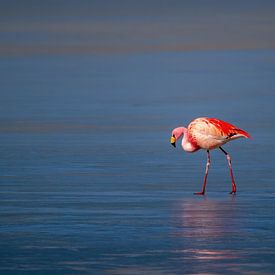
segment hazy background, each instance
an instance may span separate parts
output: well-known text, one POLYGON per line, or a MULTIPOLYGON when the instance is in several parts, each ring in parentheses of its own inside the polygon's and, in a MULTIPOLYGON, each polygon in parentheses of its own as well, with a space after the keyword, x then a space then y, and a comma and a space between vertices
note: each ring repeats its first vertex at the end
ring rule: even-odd
POLYGON ((274 274, 275 214, 274 196, 275 130, 274 113, 275 91, 275 6, 274 1, 172 1, 0 1, 0 8, 0 200, 0 270, 6 274, 28 274, 32 272, 42 274, 233 274, 274 274), (253 140, 237 140, 223 147, 231 153, 238 192, 237 196, 228 196, 231 187, 226 159, 220 151, 212 151, 212 166, 208 177, 207 197, 195 197, 192 193, 200 190, 207 156, 203 151, 188 155, 178 147, 174 149, 169 142, 171 130, 180 125, 186 125, 193 119, 201 116, 212 116, 226 120, 249 132, 253 140))
POLYGON ((1 19, 1 47, 0 51, 1 55, 12 54, 24 55, 31 54, 80 54, 114 53, 175 52, 198 50, 240 50, 273 49, 275 44, 274 33, 275 24, 274 9, 274 1, 214 1, 103 1, 62 1, 1 1, 1 9, 0 13, 1 19))

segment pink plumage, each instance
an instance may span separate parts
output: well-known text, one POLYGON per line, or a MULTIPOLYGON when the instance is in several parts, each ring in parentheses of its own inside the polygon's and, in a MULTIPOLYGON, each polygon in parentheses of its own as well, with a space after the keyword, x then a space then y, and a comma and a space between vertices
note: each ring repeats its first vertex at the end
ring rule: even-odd
POLYGON ((233 174, 230 155, 224 150, 221 146, 230 141, 242 137, 246 138, 250 138, 250 135, 245 131, 227 122, 214 118, 210 118, 202 117, 194 120, 189 124, 187 128, 183 127, 176 127, 172 132, 171 143, 174 147, 177 140, 183 136, 182 141, 182 145, 183 149, 187 152, 194 152, 200 149, 204 149, 207 150, 207 156, 208 154, 206 169, 202 191, 194 194, 202 195, 205 193, 206 181, 208 175, 208 171, 210 164, 210 150, 214 149, 219 147, 226 156, 229 164, 231 178, 232 184, 232 189, 231 194, 236 194, 236 186, 233 174))

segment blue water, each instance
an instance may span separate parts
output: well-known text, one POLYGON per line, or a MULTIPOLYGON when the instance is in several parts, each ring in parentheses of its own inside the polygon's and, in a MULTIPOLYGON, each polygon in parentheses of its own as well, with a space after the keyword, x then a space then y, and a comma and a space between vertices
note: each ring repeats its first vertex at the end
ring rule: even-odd
POLYGON ((1 97, 0 106, 0 241, 1 245, 0 270, 3 274, 133 274, 274 274, 275 240, 275 138, 274 106, 275 98, 275 51, 219 51, 164 53, 47 56, 43 55, 1 57, 0 68, 1 97), (192 194, 201 189, 207 153, 200 151, 192 155, 183 152, 179 146, 175 150, 169 143, 171 130, 175 127, 188 124, 192 119, 201 116, 215 117, 228 121, 249 132, 253 136, 251 140, 241 139, 225 145, 224 149, 231 154, 238 192, 236 196, 228 195, 231 188, 230 178, 226 160, 221 151, 213 151, 206 196, 198 197, 192 194))

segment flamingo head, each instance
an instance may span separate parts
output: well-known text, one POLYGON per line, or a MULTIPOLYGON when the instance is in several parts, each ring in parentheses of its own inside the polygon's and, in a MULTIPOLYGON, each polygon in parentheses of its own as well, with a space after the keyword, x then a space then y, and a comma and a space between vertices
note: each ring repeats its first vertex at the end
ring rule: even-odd
POLYGON ((185 128, 183 127, 178 127, 174 129, 173 128, 171 139, 170 137, 170 142, 172 146, 176 147, 176 142, 184 133, 185 128))

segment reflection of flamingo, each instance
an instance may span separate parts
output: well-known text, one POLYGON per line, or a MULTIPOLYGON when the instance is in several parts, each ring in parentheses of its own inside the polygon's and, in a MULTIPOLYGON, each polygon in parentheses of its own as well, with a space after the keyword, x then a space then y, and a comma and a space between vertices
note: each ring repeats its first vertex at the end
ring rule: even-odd
MULTIPOLYGON (((177 239, 177 243, 182 243, 182 248, 176 251, 185 259, 191 259, 194 264, 190 265, 188 270, 182 273, 191 274, 202 274, 205 265, 201 265, 202 261, 208 266, 208 272, 212 274, 217 274, 217 266, 222 265, 224 272, 222 273, 228 273, 224 270, 231 270, 231 264, 227 265, 226 262, 235 259, 239 259, 243 256, 238 250, 234 249, 234 244, 223 245, 232 235, 236 236, 240 236, 240 230, 243 225, 237 214, 236 196, 232 196, 229 200, 225 201, 204 198, 203 200, 191 199, 185 199, 176 204, 173 211, 173 221, 175 224, 172 229, 172 236, 177 239)), ((238 269, 237 262, 234 268, 238 269)))
POLYGON ((226 155, 228 162, 230 170, 230 174, 232 183, 232 189, 231 194, 236 194, 236 186, 233 174, 230 155, 220 146, 232 140, 242 137, 249 138, 250 136, 248 133, 227 122, 213 118, 197 118, 190 123, 187 128, 183 127, 179 127, 175 128, 172 132, 172 136, 170 142, 175 148, 176 142, 183 134, 182 145, 183 149, 188 152, 194 152, 200 149, 204 149, 207 150, 207 162, 202 191, 194 194, 200 195, 204 195, 206 186, 206 182, 210 165, 210 150, 214 149, 219 147, 224 154, 226 155))

